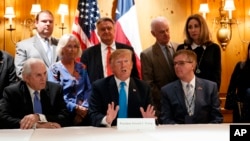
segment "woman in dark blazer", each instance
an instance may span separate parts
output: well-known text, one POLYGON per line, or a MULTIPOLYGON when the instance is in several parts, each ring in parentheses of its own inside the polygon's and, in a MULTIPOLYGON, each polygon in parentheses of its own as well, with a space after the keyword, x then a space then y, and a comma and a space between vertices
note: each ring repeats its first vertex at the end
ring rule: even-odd
POLYGON ((219 92, 221 80, 221 51, 219 45, 213 42, 207 24, 205 20, 202 16, 198 14, 194 14, 194 15, 189 16, 186 22, 184 31, 186 38, 183 44, 179 45, 177 48, 177 50, 183 49, 187 49, 192 50, 197 54, 197 66, 195 70, 195 74, 196 76, 201 78, 210 80, 217 83, 218 90, 219 92))

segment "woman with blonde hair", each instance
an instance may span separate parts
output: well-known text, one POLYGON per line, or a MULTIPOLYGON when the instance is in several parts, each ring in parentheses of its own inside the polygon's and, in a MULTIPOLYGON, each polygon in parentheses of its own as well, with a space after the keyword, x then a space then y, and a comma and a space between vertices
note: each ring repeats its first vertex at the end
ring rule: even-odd
POLYGON ((64 99, 66 103, 68 110, 72 113, 73 125, 90 125, 88 117, 88 99, 90 95, 91 91, 91 85, 85 66, 81 63, 76 61, 77 58, 81 56, 82 52, 78 39, 72 34, 64 34, 60 39, 58 43, 57 50, 57 54, 60 59, 61 60, 50 66, 48 73, 48 80, 54 82, 58 83, 63 86, 63 91, 64 99))

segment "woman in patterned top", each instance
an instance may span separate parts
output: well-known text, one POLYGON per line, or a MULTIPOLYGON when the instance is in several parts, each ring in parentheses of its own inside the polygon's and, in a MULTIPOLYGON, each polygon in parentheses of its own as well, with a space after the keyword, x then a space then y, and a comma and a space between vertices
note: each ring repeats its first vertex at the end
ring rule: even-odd
POLYGON ((63 87, 63 91, 64 99, 66 103, 68 110, 72 113, 72 117, 73 125, 90 125, 90 121, 88 117, 88 99, 90 95, 91 91, 91 85, 85 66, 81 63, 76 61, 76 58, 81 56, 82 53, 78 39, 72 34, 64 34, 60 39, 58 43, 57 50, 57 54, 60 60, 51 66, 48 71, 48 80, 54 82, 59 83, 63 87))

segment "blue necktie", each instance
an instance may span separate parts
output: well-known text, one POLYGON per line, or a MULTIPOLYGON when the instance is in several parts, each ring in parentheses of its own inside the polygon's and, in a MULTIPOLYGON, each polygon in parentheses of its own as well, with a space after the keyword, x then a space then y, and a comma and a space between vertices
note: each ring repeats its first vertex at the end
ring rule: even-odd
POLYGON ((39 95, 38 91, 35 91, 34 94, 34 113, 40 113, 41 114, 42 113, 42 109, 40 99, 38 97, 38 93, 39 95))
POLYGON ((120 85, 119 100, 119 107, 118 118, 127 118, 127 102, 126 98, 127 100, 125 88, 126 83, 125 82, 121 82, 120 85))

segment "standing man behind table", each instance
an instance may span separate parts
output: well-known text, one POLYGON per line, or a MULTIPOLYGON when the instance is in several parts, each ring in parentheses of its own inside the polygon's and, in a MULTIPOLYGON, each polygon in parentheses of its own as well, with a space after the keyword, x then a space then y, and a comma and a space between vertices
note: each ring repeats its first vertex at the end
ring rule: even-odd
POLYGON ((48 69, 50 65, 56 62, 57 58, 56 53, 56 48, 58 41, 56 38, 52 37, 51 36, 53 32, 54 24, 54 19, 53 15, 50 11, 46 10, 38 13, 35 20, 35 25, 37 33, 32 37, 19 42, 16 45, 15 64, 17 76, 20 78, 22 77, 21 72, 22 74, 23 66, 24 62, 29 58, 39 58, 43 60, 45 64, 47 69, 48 69))
POLYGON ((164 17, 157 17, 151 21, 151 34, 155 37, 156 41, 153 45, 148 48, 141 53, 142 78, 144 80, 150 85, 152 94, 153 102, 154 105, 156 109, 156 114, 160 123, 161 123, 160 118, 161 105, 160 102, 161 98, 160 91, 161 87, 177 79, 177 78, 174 71, 173 62, 173 55, 178 45, 178 44, 170 41, 170 31, 169 24, 168 20, 164 17))
POLYGON ((108 62, 109 59, 108 54, 109 50, 111 53, 117 49, 129 49, 133 51, 133 67, 131 75, 137 78, 139 78, 138 69, 137 71, 136 63, 136 59, 135 54, 132 47, 121 43, 115 42, 115 22, 111 19, 107 17, 102 17, 104 18, 100 18, 97 22, 97 32, 100 38, 101 42, 101 43, 96 45, 92 47, 87 48, 83 53, 81 57, 81 62, 86 65, 88 74, 91 82, 92 84, 95 80, 109 76, 113 73, 112 72, 107 62, 108 62))

